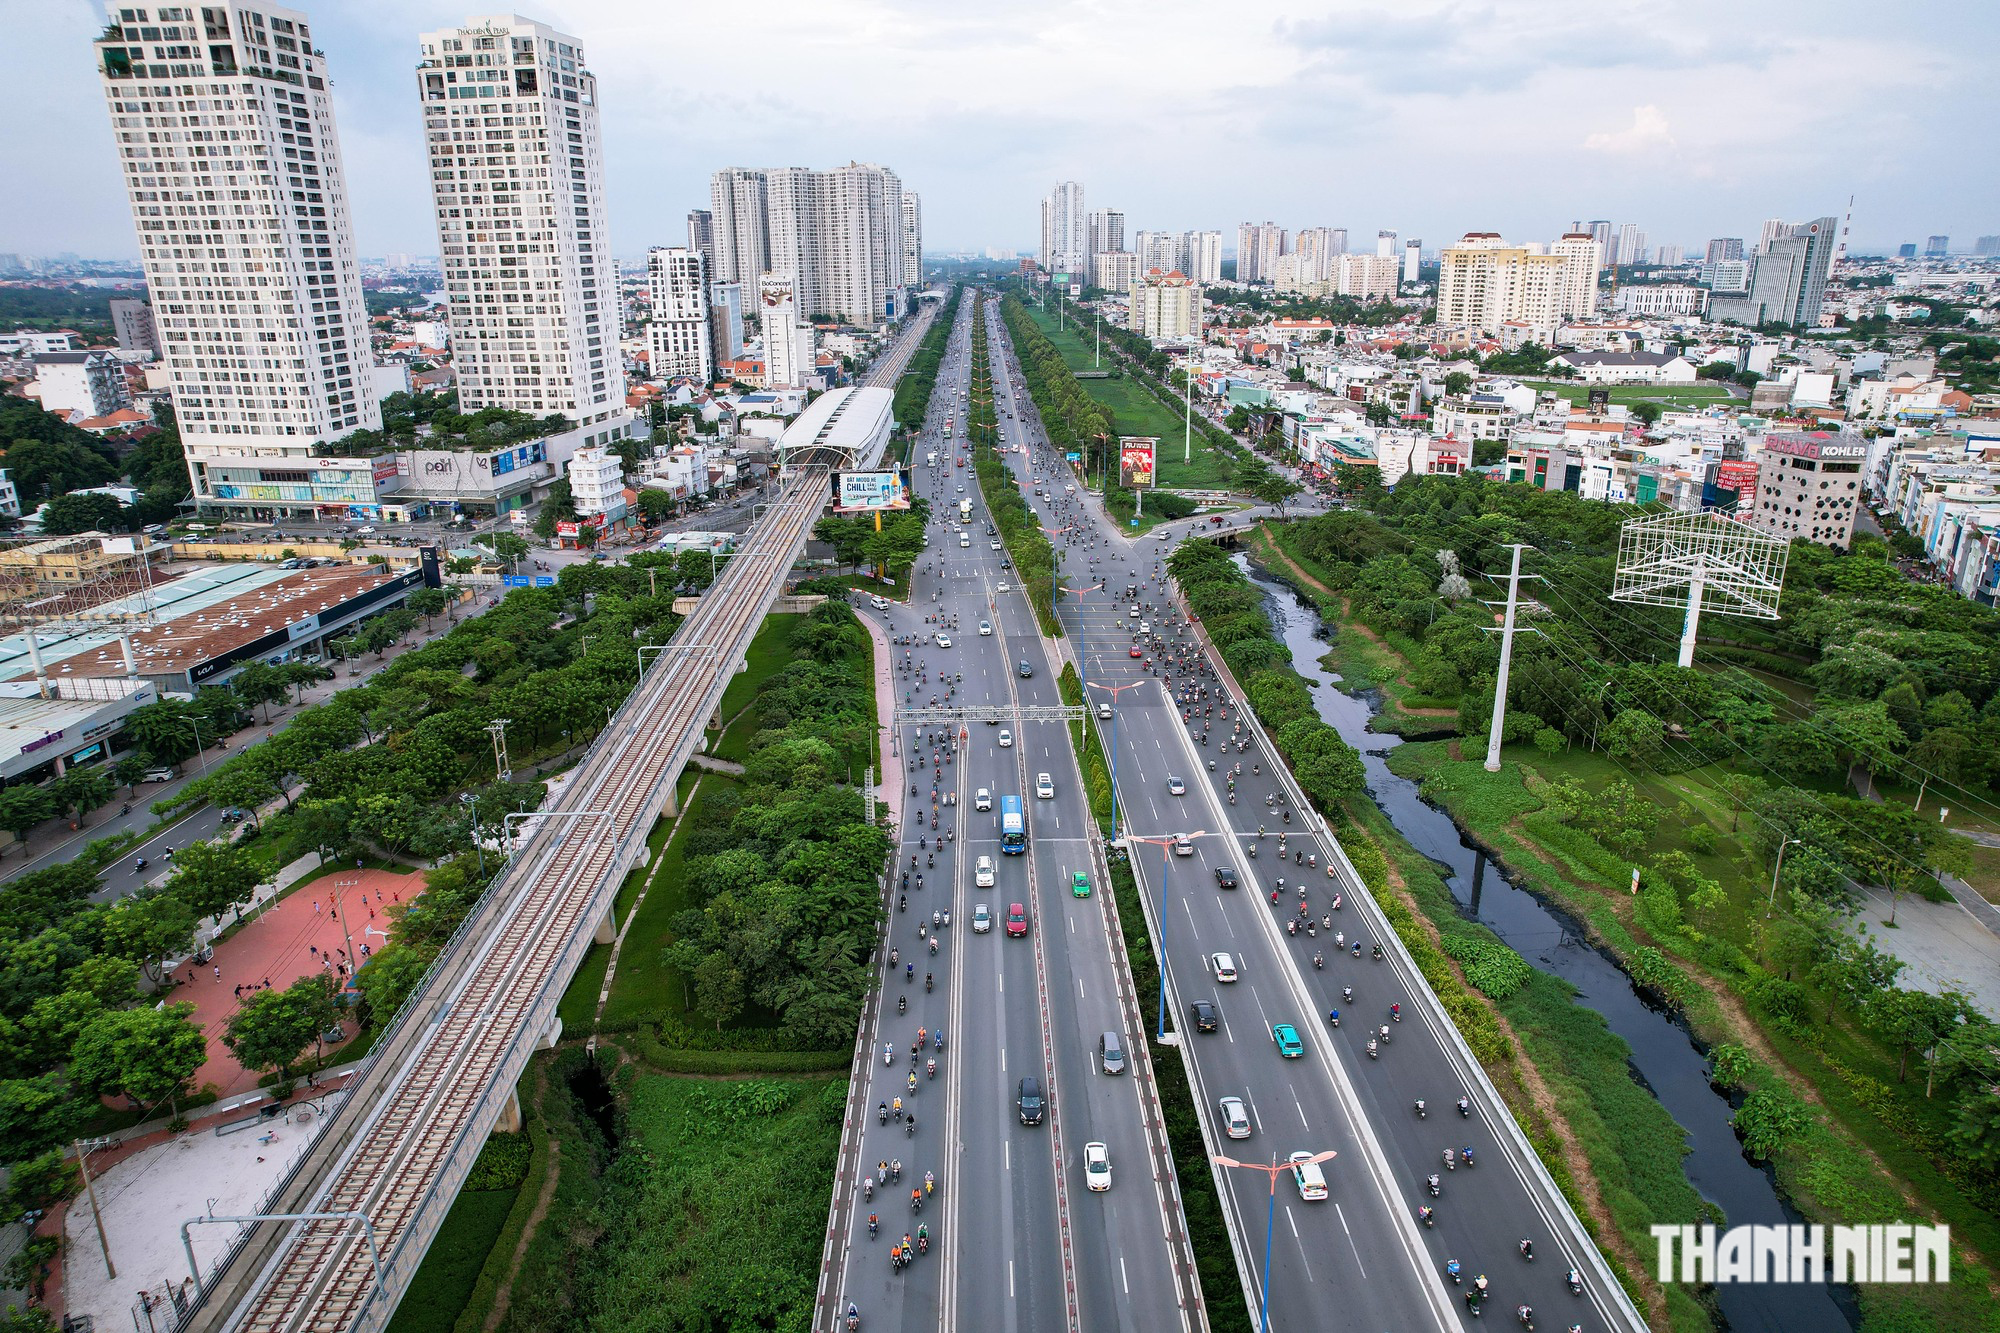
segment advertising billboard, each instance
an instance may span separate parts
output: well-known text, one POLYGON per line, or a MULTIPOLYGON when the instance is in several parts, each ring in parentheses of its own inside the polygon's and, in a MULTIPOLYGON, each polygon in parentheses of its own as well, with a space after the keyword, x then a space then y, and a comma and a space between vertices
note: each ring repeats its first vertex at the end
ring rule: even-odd
POLYGON ((1729 460, 1720 462, 1716 466, 1715 484, 1719 488, 1736 491, 1737 496, 1736 511, 1747 516, 1755 507, 1757 495, 1758 464, 1749 461, 1729 460))
POLYGON ((880 471, 842 471, 838 473, 838 490, 835 508, 840 511, 873 511, 908 508, 901 476, 896 470, 880 471))
POLYGON ((1158 437, 1119 437, 1119 468, 1120 484, 1126 488, 1151 487, 1155 485, 1155 464, 1158 442, 1158 437))

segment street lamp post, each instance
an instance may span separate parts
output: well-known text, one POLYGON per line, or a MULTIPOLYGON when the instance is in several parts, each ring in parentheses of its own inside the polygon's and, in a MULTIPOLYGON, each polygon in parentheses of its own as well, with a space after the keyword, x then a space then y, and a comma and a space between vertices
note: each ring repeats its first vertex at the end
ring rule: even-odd
POLYGON ((1195 831, 1186 833, 1162 835, 1155 837, 1128 837, 1128 841, 1160 844, 1163 854, 1162 878, 1158 924, 1159 939, 1156 944, 1156 964, 1159 975, 1159 1009, 1156 1033, 1156 1039, 1164 1044, 1168 1041, 1164 1026, 1166 1007, 1165 976, 1165 925, 1167 914, 1167 888, 1171 868, 1173 843, 1182 839, 1190 841, 1211 836, 1207 831, 1195 831))
POLYGON ((202 742, 197 718, 191 715, 184 718, 190 727, 196 741, 201 773, 205 774, 208 766, 205 748, 202 742))
MULTIPOLYGON (((1276 1182, 1280 1174, 1290 1168, 1290 1163, 1280 1164, 1274 1152, 1271 1164, 1250 1163, 1219 1155, 1213 1156, 1211 1160, 1218 1166, 1266 1173, 1269 1185, 1269 1201, 1267 1207, 1267 1232, 1260 1295, 1260 1333, 1269 1333, 1269 1284, 1270 1262, 1275 1215, 1275 1198, 1276 1182)), ((1326 1150, 1311 1156, 1310 1161, 1315 1164, 1337 1157, 1335 1150, 1326 1150)))

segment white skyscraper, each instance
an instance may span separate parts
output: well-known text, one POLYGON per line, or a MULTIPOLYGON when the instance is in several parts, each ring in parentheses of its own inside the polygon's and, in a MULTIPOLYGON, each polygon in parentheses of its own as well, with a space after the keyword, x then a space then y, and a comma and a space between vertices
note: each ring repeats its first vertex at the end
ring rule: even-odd
POLYGON ((711 197, 717 255, 716 280, 753 286, 765 273, 791 277, 802 315, 825 315, 870 328, 902 313, 904 289, 921 275, 906 272, 910 238, 900 179, 885 167, 852 163, 830 172, 794 167, 766 170, 727 169, 712 176, 711 197))
POLYGON ((617 275, 606 227, 605 182, 597 87, 577 40, 544 24, 511 15, 493 15, 421 35, 418 80, 462 413, 494 406, 540 415, 561 414, 586 430, 586 446, 622 435, 629 427, 620 347, 617 275))
POLYGON ((901 193, 902 253, 902 282, 905 287, 915 289, 923 285, 921 202, 917 193, 906 190, 901 193))
POLYGON ((1631 266, 1645 263, 1647 256, 1646 234, 1636 223, 1626 223, 1619 227, 1616 240, 1614 266, 1631 266))
POLYGON ((784 275, 766 275, 759 283, 759 314, 764 344, 766 385, 801 388, 815 364, 812 326, 801 322, 793 279, 784 275))
POLYGON ((1155 268, 1165 272, 1183 268, 1184 238, 1181 234, 1153 231, 1141 231, 1134 234, 1132 251, 1137 272, 1143 273, 1155 268))
POLYGON ((1404 242, 1403 255, 1403 265, 1401 279, 1402 283, 1417 283, 1420 279, 1421 252, 1422 242, 1420 238, 1406 238, 1404 242))
POLYGON ((761 274, 770 270, 768 200, 764 173, 755 170, 727 169, 713 173, 711 185, 712 232, 716 249, 714 280, 722 283, 754 284, 761 274))
POLYGON ((1059 182, 1050 194, 1041 201, 1041 242, 1040 261, 1045 271, 1052 273, 1085 272, 1088 264, 1088 242, 1084 187, 1079 181, 1059 182))
POLYGON ((714 378, 715 364, 711 342, 709 288, 705 258, 700 250, 681 247, 655 247, 648 252, 648 273, 652 318, 647 330, 651 372, 656 381, 686 375, 707 386, 714 378))
POLYGON ((324 62, 300 10, 226 0, 219 4, 154 11, 157 26, 113 5, 95 49, 135 223, 165 368, 170 380, 195 498, 203 507, 254 511, 276 517, 338 505, 375 503, 372 469, 312 465, 315 447, 380 424, 349 203, 324 62))
POLYGON ((1263 224, 1238 224, 1236 281, 1247 283, 1273 280, 1276 261, 1288 251, 1286 230, 1269 221, 1263 224))
POLYGON ((1564 320, 1590 318, 1595 308, 1599 278, 1603 263, 1602 247, 1591 231, 1574 230, 1565 234, 1550 246, 1549 253, 1563 258, 1561 295, 1559 313, 1564 320))
POLYGON ((1180 261, 1176 266, 1198 283, 1206 285, 1221 282, 1222 234, 1219 230, 1198 230, 1184 233, 1181 239, 1180 261))
POLYGON ((1092 257, 1100 253, 1124 251, 1125 215, 1122 210, 1110 209, 1091 210, 1086 219, 1086 251, 1092 257))
POLYGON ((1376 253, 1377 257, 1395 258, 1398 232, 1392 229, 1378 230, 1376 253))
POLYGON ((1340 252, 1335 247, 1336 228, 1322 227, 1301 228, 1295 236, 1293 249, 1310 271, 1299 275, 1303 280, 1315 282, 1326 281, 1332 278, 1336 258, 1340 252))

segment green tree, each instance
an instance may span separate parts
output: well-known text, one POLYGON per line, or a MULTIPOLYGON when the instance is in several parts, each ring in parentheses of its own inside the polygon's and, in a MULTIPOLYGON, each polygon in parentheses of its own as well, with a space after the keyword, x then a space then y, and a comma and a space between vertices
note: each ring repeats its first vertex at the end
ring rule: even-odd
POLYGON ((33 829, 58 813, 57 803, 47 790, 31 785, 13 785, 0 791, 0 825, 13 834, 17 840, 24 842, 33 829))
POLYGON ((243 666, 230 679, 230 687, 245 705, 253 709, 261 707, 266 725, 270 720, 269 708, 272 703, 284 701, 289 693, 289 682, 279 668, 262 661, 256 661, 243 666))
POLYGON ((428 633, 435 615, 444 612, 448 603, 447 595, 442 589, 425 587, 412 592, 406 601, 406 605, 412 610, 423 617, 426 632, 428 633))
POLYGON ((87 1107, 65 1089, 56 1073, 43 1073, 32 1077, 0 1080, 0 1158, 13 1163, 67 1143, 77 1130, 87 1107))
MULTIPOLYGON (((1974 1012, 1964 996, 1954 992, 1939 993, 1891 987, 1871 997, 1861 1012, 1866 1024, 1898 1051, 1898 1083, 1905 1081, 1909 1056, 1912 1051, 1930 1052, 1974 1012)), ((1935 1076, 1934 1066, 1924 1092, 1928 1099, 1935 1076)), ((1927 1066, 1936 1064, 1927 1056, 1927 1066)))
POLYGON ((528 542, 523 538, 510 532, 497 532, 490 537, 489 543, 498 559, 506 563, 511 573, 518 561, 526 557, 531 549, 528 542))
POLYGON ((1463 371, 1454 371, 1445 375, 1443 383, 1446 395, 1455 396, 1462 395, 1469 390, 1473 382, 1473 376, 1463 371))
POLYGON ((70 1077, 83 1090, 94 1095, 124 1095, 140 1106, 168 1105, 172 1119, 179 1120, 178 1102, 187 1092, 190 1080, 206 1059, 206 1038, 193 1020, 194 1004, 182 1003, 160 1007, 145 1006, 104 1012, 80 1034, 70 1057, 70 1077))
POLYGON ((245 848, 227 842, 198 842, 183 848, 176 856, 173 874, 165 886, 167 892, 180 898, 196 918, 216 917, 229 910, 249 903, 262 877, 260 865, 245 848))
POLYGON ((107 484, 117 480, 118 472, 109 448, 94 440, 87 443, 18 438, 6 446, 3 463, 24 502, 107 484))
POLYGON ((42 527, 44 532, 52 536, 97 531, 109 533, 121 533, 130 531, 132 510, 113 496, 100 493, 72 493, 59 495, 51 499, 43 512, 42 527))
POLYGON ((1602 730, 1601 736, 1606 750, 1614 756, 1630 763, 1635 768, 1649 770, 1657 766, 1664 753, 1663 728, 1658 718, 1640 709, 1623 709, 1602 730))
POLYGON ((59 814, 74 814, 78 819, 109 801, 115 791, 115 781, 100 765, 86 768, 73 768, 49 784, 49 793, 57 805, 59 814))
POLYGON ((714 1020, 719 1031, 742 1011, 745 1001, 745 983, 743 974, 736 967, 727 953, 717 951, 704 957, 693 972, 695 1006, 714 1020))
POLYGON ((282 991, 264 989, 253 993, 228 1021, 223 1041, 245 1067, 255 1070, 275 1070, 282 1084, 291 1084, 293 1067, 309 1046, 313 1046, 337 1013, 331 1002, 332 977, 324 972, 303 977, 282 991))
POLYGON ((668 491, 649 487, 639 491, 636 502, 647 523, 656 524, 672 516, 678 506, 674 498, 668 491))
MULTIPOLYGON (((136 744, 156 761, 171 762, 185 758, 195 752, 194 729, 189 725, 190 709, 187 703, 178 699, 162 699, 132 710, 126 717, 126 730, 136 744)), ((213 739, 213 734, 204 731, 204 739, 213 739)))

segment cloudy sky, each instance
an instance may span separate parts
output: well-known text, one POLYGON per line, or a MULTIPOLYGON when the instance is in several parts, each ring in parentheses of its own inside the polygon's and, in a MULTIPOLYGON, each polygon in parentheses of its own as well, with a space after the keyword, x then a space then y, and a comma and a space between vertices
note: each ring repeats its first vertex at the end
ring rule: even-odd
MULTIPOLYGON (((1232 228, 1242 220, 1345 227, 1358 239, 1386 226, 1435 244, 1473 229, 1548 239, 1575 217, 1638 222, 1654 243, 1757 234, 1762 219, 1838 214, 1854 195, 1853 247, 1867 253, 1944 231, 1957 249, 2000 229, 2000 141, 1991 55, 2000 48, 2000 6, 1915 0, 1899 4, 1607 0, 1581 7, 1540 0, 1350 0, 1310 7, 1157 0, 759 0, 754 5, 648 0, 548 0, 525 11, 580 38, 603 91, 613 243, 621 255, 683 240, 685 210, 706 203, 708 174, 719 167, 885 163, 924 197, 927 248, 1035 245, 1038 199, 1058 178, 1084 181, 1090 207, 1123 207, 1131 229, 1232 228)), ((136 254, 90 45, 105 11, 80 0, 0 0, 9 29, 0 57, 11 131, 0 139, 0 252, 136 254)), ((305 7, 329 63, 362 253, 435 253, 412 73, 416 32, 462 23, 472 11, 440 0, 319 0, 305 7)))

